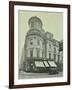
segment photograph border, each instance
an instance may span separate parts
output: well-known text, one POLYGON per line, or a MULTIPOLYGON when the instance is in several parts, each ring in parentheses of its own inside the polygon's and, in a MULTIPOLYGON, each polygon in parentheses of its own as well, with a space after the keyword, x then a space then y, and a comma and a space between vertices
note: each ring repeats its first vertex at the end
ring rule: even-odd
POLYGON ((68 85, 70 85, 70 5, 64 4, 58 4, 44 3, 40 3, 26 2, 13 1, 9 1, 9 86, 10 90, 12 88, 22 88, 37 87, 52 86, 68 85), (57 82, 53 83, 47 83, 33 84, 26 84, 22 85, 24 84, 16 85, 14 83, 14 7, 15 5, 19 5, 30 6, 42 7, 46 7, 61 8, 67 8, 68 12, 67 13, 67 22, 68 20, 67 25, 67 36, 68 34, 67 41, 67 46, 68 44, 67 48, 68 52, 67 53, 68 57, 67 58, 67 67, 68 65, 67 70, 68 70, 67 77, 67 82, 59 82, 55 83, 57 82))

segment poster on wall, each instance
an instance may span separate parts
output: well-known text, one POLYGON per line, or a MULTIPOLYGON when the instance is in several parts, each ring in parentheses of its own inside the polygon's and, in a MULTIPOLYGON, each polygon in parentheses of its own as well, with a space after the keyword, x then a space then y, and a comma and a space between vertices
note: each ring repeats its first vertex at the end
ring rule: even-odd
POLYGON ((27 2, 26 2, 10 1, 9 4, 9 88, 20 88, 37 87, 52 86, 65 85, 69 85, 70 83, 70 5, 60 4, 39 3, 27 2))

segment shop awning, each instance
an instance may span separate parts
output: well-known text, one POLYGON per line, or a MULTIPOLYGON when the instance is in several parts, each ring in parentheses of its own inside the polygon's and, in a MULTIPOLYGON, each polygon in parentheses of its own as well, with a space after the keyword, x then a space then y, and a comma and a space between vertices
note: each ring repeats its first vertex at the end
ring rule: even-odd
POLYGON ((37 67, 45 67, 42 61, 35 61, 36 68, 37 67))
POLYGON ((48 61, 49 65, 52 67, 57 67, 57 66, 54 61, 48 61))
POLYGON ((44 61, 45 66, 48 67, 49 67, 49 63, 48 65, 47 61, 44 61))

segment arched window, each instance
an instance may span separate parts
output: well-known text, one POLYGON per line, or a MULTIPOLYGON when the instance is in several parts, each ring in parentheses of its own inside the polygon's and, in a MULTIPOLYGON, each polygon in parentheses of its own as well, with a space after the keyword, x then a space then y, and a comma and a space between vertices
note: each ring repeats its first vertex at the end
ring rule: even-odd
POLYGON ((33 45, 33 39, 30 39, 30 45, 33 45))

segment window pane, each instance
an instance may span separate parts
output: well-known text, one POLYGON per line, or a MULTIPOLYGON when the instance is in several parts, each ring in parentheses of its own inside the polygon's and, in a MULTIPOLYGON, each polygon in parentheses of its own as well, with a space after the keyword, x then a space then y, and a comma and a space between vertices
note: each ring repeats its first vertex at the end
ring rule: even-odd
POLYGON ((40 40, 37 41, 38 45, 40 45, 40 40))

